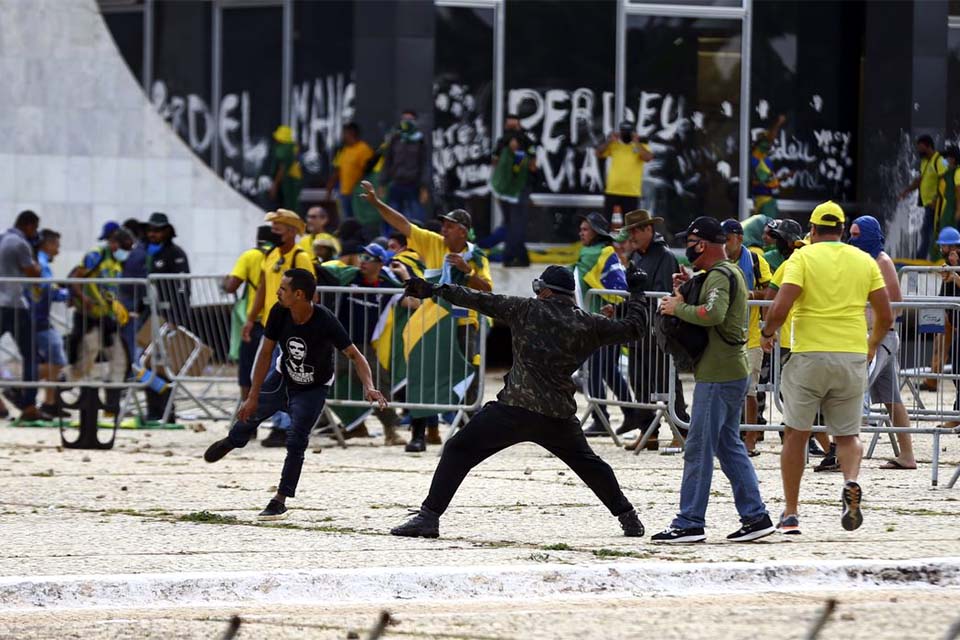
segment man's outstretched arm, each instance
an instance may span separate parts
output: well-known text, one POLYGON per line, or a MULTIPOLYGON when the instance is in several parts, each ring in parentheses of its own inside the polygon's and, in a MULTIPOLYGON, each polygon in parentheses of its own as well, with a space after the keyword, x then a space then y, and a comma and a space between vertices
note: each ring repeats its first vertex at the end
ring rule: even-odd
POLYGON ((420 278, 411 278, 405 284, 405 295, 411 297, 422 299, 433 297, 440 297, 454 305, 475 310, 483 314, 509 323, 516 318, 522 306, 528 300, 523 298, 495 294, 449 284, 443 285, 434 285, 420 278))

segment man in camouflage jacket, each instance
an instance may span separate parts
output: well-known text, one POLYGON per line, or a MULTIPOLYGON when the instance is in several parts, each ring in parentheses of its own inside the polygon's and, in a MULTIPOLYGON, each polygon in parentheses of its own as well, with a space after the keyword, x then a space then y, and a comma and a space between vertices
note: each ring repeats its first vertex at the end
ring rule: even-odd
POLYGON ((413 537, 439 537, 439 519, 470 470, 487 458, 508 447, 523 442, 534 442, 561 459, 591 488, 613 515, 617 516, 626 536, 642 536, 645 530, 634 509, 621 490, 613 470, 589 446, 576 418, 575 385, 570 377, 595 350, 607 345, 628 342, 641 338, 647 331, 646 305, 642 295, 647 276, 636 268, 626 275, 631 296, 623 319, 611 319, 579 309, 574 299, 575 285, 573 273, 559 266, 549 266, 533 284, 536 299, 491 294, 449 284, 436 286, 415 277, 406 284, 406 295, 418 298, 440 297, 455 305, 473 309, 511 327, 514 362, 497 400, 486 404, 459 433, 446 443, 428 494, 416 516, 390 532, 394 535, 413 537))

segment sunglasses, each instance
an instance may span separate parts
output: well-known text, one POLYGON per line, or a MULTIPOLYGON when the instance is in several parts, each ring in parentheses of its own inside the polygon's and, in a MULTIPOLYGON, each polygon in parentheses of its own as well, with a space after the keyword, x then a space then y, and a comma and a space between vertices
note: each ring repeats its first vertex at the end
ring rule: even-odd
POLYGON ((370 255, 366 254, 361 254, 360 257, 360 261, 366 263, 371 262, 379 260, 378 259, 370 255))

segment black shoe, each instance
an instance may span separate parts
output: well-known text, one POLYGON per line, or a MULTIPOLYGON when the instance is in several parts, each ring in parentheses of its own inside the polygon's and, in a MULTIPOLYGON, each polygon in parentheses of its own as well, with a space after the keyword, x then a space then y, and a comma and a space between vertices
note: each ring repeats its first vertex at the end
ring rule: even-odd
POLYGON ((643 431, 648 427, 654 418, 654 414, 642 414, 638 415, 625 416, 622 425, 616 429, 616 435, 623 435, 635 430, 643 431))
POLYGON ((860 508, 862 500, 862 489, 858 483, 853 481, 847 481, 844 486, 842 493, 842 501, 844 508, 841 520, 842 527, 848 531, 853 531, 857 529, 862 525, 863 517, 860 508))
POLYGON ((825 457, 827 454, 820 448, 815 440, 811 437, 808 443, 808 452, 810 457, 825 457))
POLYGON ((71 416, 70 412, 63 408, 64 407, 51 404, 44 403, 40 405, 41 411, 54 417, 69 417, 71 416))
POLYGON ((424 452, 426 449, 426 444, 425 437, 421 436, 422 437, 414 437, 405 447, 405 452, 413 453, 416 452, 424 452))
POLYGON ((414 516, 398 527, 391 529, 390 534, 395 536, 410 537, 439 538, 439 516, 425 508, 422 507, 414 516))
POLYGON ((226 437, 215 442, 208 447, 204 454, 204 460, 209 463, 217 462, 235 448, 226 437))
POLYGON ((271 429, 269 436, 260 442, 263 447, 286 447, 286 431, 279 429, 271 429))
POLYGON ((768 514, 764 514, 762 517, 750 523, 744 525, 737 531, 727 536, 727 540, 734 542, 747 542, 757 540, 772 534, 777 531, 768 514))
POLYGON ((813 468, 815 472, 833 471, 840 471, 840 464, 835 454, 831 452, 817 465, 813 468))
POLYGON ((625 537, 643 537, 645 533, 645 529, 634 508, 632 510, 619 515, 618 518, 625 537))
POLYGON ((587 437, 599 437, 608 435, 608 431, 598 419, 594 419, 583 433, 587 437))
POLYGON ((696 543, 703 542, 707 539, 703 528, 676 528, 671 526, 662 532, 652 536, 651 541, 659 543, 696 543))
POLYGON ((258 516, 258 520, 267 521, 280 520, 286 517, 287 513, 287 509, 283 503, 275 499, 271 499, 266 507, 258 516))

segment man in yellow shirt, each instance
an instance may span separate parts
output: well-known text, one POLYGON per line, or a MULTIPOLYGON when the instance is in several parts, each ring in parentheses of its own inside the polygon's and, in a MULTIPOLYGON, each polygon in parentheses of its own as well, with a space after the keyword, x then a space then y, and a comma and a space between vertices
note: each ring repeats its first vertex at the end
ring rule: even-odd
POLYGON ((354 189, 359 181, 363 178, 366 166, 374 155, 374 151, 366 142, 362 140, 359 125, 354 122, 350 122, 343 126, 343 145, 336 155, 333 162, 333 169, 327 183, 327 198, 332 198, 332 190, 335 184, 339 181, 339 199, 341 207, 341 214, 343 218, 353 217, 352 201, 354 189))
MULTIPOLYGON (((748 300, 762 300, 766 297, 764 292, 772 277, 768 263, 762 256, 747 249, 744 245, 744 231, 740 222, 734 219, 726 219, 721 226, 727 237, 725 246, 727 258, 737 264, 743 274, 748 290, 748 300)), ((760 345, 760 328, 761 310, 758 305, 749 307, 748 323, 747 354, 750 375, 745 402, 745 416, 747 424, 757 424, 758 414, 757 387, 759 383, 763 357, 763 352, 760 345)), ((744 432, 744 440, 748 453, 751 457, 757 455, 756 447, 759 431, 744 432)))
POLYGON ((645 163, 651 161, 654 156, 648 144, 640 140, 632 123, 625 121, 620 124, 619 132, 611 132, 609 139, 594 151, 598 159, 609 159, 604 199, 604 207, 609 220, 612 215, 615 207, 619 206, 622 214, 639 209, 642 192, 645 163))
MULTIPOLYGON (((299 268, 305 269, 315 276, 312 255, 296 245, 296 237, 305 231, 304 222, 296 213, 285 209, 267 212, 264 220, 271 224, 271 231, 276 237, 276 244, 263 258, 260 278, 253 304, 249 307, 241 338, 245 342, 253 342, 259 347, 259 340, 254 340, 254 330, 257 323, 264 327, 271 309, 278 302, 276 293, 279 289, 284 272, 290 269, 299 268)), ((262 442, 263 446, 272 447, 286 446, 286 429, 274 427, 267 438, 262 442)))
POLYGON ((333 255, 339 254, 341 247, 339 240, 327 228, 331 226, 329 214, 322 206, 317 205, 309 208, 306 217, 306 232, 301 238, 298 245, 310 255, 314 255, 315 244, 318 239, 326 242, 321 246, 331 246, 334 250, 333 255))
POLYGON ((784 367, 782 383, 784 398, 784 443, 781 455, 781 471, 786 505, 779 524, 783 533, 799 534, 798 502, 808 437, 818 411, 822 412, 828 431, 833 437, 845 482, 842 494, 843 509, 841 525, 850 532, 862 524, 862 489, 857 482, 862 454, 860 438, 862 403, 867 380, 867 368, 893 321, 893 315, 883 277, 875 260, 859 249, 841 242, 845 219, 842 209, 831 200, 816 207, 810 217, 811 245, 793 255, 784 265, 783 283, 768 313, 762 336, 764 350, 772 349, 775 334, 792 308, 794 314, 791 358, 784 367), (874 326, 868 341, 864 308, 868 300, 872 310, 874 326))
MULTIPOLYGON (((384 221, 406 237, 408 248, 420 254, 425 266, 424 278, 443 284, 454 284, 486 292, 492 291, 492 279, 488 260, 481 250, 468 242, 472 221, 470 214, 462 209, 458 209, 441 216, 441 233, 434 233, 411 223, 404 215, 390 207, 379 199, 371 182, 364 181, 360 184, 364 192, 361 197, 377 209, 384 221)), ((472 310, 457 319, 457 338, 468 362, 473 362, 476 350, 478 319, 477 312, 472 310)), ((412 438, 407 447, 408 452, 423 451, 428 443, 435 443, 439 438, 439 433, 431 434, 431 440, 425 440, 425 430, 430 418, 414 418, 411 423, 412 438)), ((476 386, 472 385, 467 394, 468 401, 476 386)))
POLYGON ((936 151, 932 137, 928 135, 922 135, 917 138, 916 145, 916 150, 920 159, 919 174, 900 194, 900 200, 905 199, 913 191, 919 189, 918 204, 924 208, 924 217, 919 246, 916 256, 917 259, 925 260, 929 258, 933 241, 935 216, 939 198, 938 185, 941 177, 946 171, 946 164, 940 154, 936 151))
MULTIPOLYGON (((257 233, 257 246, 243 252, 237 260, 231 272, 224 280, 222 288, 227 293, 234 293, 245 284, 243 296, 245 300, 245 319, 250 316, 262 275, 262 264, 265 256, 273 247, 276 240, 269 225, 259 226, 257 233)), ((249 341, 241 341, 238 360, 238 384, 241 394, 241 401, 246 399, 251 383, 251 372, 264 326, 257 320, 254 324, 249 341)))

